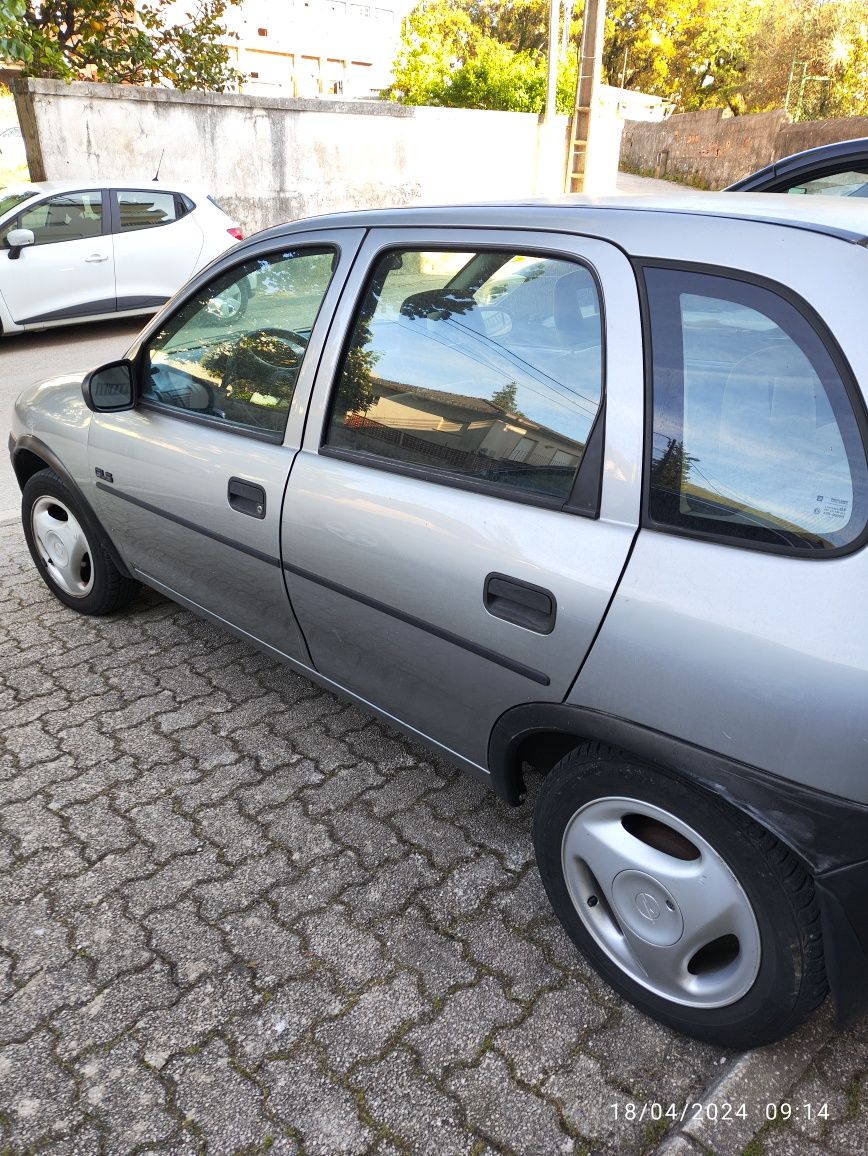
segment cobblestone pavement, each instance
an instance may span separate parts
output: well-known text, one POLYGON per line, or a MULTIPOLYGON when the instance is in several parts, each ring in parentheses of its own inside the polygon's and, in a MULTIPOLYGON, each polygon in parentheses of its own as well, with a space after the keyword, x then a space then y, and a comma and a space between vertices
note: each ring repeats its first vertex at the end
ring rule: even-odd
MULTIPOLYGON (((0 773, 0 1150, 75 1153, 171 1152, 349 1154, 635 1153, 652 1151, 667 1133, 667 1122, 628 1117, 629 1102, 684 1103, 732 1068, 733 1056, 676 1036, 625 1006, 577 957, 550 912, 533 864, 529 808, 513 811, 462 773, 221 631, 149 592, 126 613, 109 619, 81 619, 52 599, 33 571, 18 526, 0 527, 0 700, 4 723, 0 773)), ((864 1032, 788 1071, 806 1097, 833 1085, 836 1138, 824 1151, 866 1151, 859 1099, 868 1053, 864 1032)), ((668 1142, 689 1153, 711 1148, 709 1136, 675 1132, 668 1142)), ((814 1131, 798 1134, 805 1147, 781 1147, 792 1131, 777 1130, 768 1152, 812 1152, 814 1131)))

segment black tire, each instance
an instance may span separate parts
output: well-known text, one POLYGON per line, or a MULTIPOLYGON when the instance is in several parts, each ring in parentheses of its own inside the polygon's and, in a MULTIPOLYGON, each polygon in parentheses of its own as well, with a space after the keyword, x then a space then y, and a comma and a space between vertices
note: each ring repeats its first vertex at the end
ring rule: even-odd
MULTIPOLYGON (((596 743, 587 743, 561 760, 543 781, 535 812, 534 837, 539 870, 552 907, 577 947, 611 986, 646 1014, 687 1035, 727 1048, 749 1048, 773 1042, 795 1030, 822 1002, 827 992, 819 911, 812 880, 796 856, 764 828, 708 792, 657 770, 651 770, 626 754, 596 743), (609 915, 629 950, 630 941, 618 924, 619 916, 646 927, 620 891, 616 905, 611 887, 600 886, 593 872, 582 874, 586 867, 575 849, 584 846, 593 854, 593 816, 606 813, 601 807, 623 808, 628 839, 622 844, 631 851, 634 827, 643 843, 651 830, 651 852, 704 862, 707 850, 724 862, 720 877, 730 873, 752 909, 759 946, 758 956, 746 951, 740 965, 741 944, 735 936, 728 937, 732 972, 741 966, 748 988, 725 1006, 690 1006, 644 986, 616 959, 617 937, 607 940, 601 932, 609 915), (677 830, 657 832, 646 815, 633 818, 628 801, 662 810, 709 845, 694 856, 682 848, 677 830), (583 878, 603 894, 584 899, 588 910, 605 903, 593 916, 581 904, 583 878), (616 945, 611 954, 600 945, 608 942, 616 945)), ((635 909, 647 918, 648 895, 635 890, 635 909)), ((619 829, 614 835, 620 849, 622 837, 619 829)))
MULTIPOLYGON (((111 557, 104 534, 95 519, 77 496, 54 471, 47 469, 34 474, 24 486, 22 497, 22 522, 27 545, 39 574, 54 596, 65 605, 82 614, 98 616, 109 614, 127 605, 140 591, 141 583, 121 574, 111 557), (44 522, 51 524, 52 518, 59 528, 76 524, 81 533, 76 532, 76 539, 84 544, 81 562, 72 573, 65 573, 64 569, 56 564, 45 544, 44 522)), ((60 550, 64 551, 66 543, 60 542, 60 550)))

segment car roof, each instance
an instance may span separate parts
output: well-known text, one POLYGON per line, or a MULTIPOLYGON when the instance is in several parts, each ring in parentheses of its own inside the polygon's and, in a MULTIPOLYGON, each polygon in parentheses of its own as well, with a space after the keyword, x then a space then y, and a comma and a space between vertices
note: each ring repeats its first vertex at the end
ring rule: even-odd
POLYGON ((672 220, 705 216, 789 227, 830 235, 852 243, 868 245, 868 204, 847 198, 796 197, 785 194, 699 193, 686 194, 675 191, 671 195, 591 197, 576 195, 515 201, 419 206, 347 212, 303 219, 256 234, 248 240, 253 241, 313 229, 341 228, 446 227, 530 228, 572 232, 594 231, 605 224, 607 232, 617 233, 618 214, 629 214, 647 221, 648 214, 659 214, 672 220))
POLYGON ((766 181, 799 174, 800 172, 823 168, 828 165, 844 161, 858 163, 868 160, 868 138, 856 138, 818 146, 782 157, 766 166, 747 175, 727 188, 735 192, 745 187, 749 190, 766 181))
POLYGON ((207 195, 203 190, 191 188, 186 182, 170 183, 164 181, 124 177, 116 179, 97 179, 91 178, 17 182, 2 188, 1 192, 15 194, 27 192, 33 196, 95 189, 112 188, 137 190, 151 188, 156 191, 194 193, 203 196, 207 195))

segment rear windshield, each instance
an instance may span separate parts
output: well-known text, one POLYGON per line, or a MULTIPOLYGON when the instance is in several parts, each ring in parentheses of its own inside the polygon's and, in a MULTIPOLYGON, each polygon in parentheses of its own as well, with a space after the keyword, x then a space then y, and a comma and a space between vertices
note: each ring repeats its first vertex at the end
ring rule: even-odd
POLYGON ((35 194, 36 190, 34 189, 14 191, 10 189, 0 189, 0 218, 8 212, 23 202, 32 198, 35 194))

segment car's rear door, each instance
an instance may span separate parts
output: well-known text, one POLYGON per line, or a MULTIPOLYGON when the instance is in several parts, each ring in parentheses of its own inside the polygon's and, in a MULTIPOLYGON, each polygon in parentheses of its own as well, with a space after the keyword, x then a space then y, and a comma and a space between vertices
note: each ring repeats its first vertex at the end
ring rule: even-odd
POLYGON ((178 193, 161 189, 112 189, 112 224, 114 239, 116 290, 119 311, 157 307, 167 301, 193 275, 203 244, 203 233, 188 198, 178 193))
POLYGON ((598 630, 629 553, 638 522, 643 401, 643 367, 638 294, 630 264, 618 248, 597 240, 529 232, 378 229, 368 235, 341 302, 331 338, 324 354, 303 445, 290 475, 281 528, 284 566, 292 603, 317 670, 468 762, 485 767, 489 731, 503 710, 522 702, 564 698, 598 630))
POLYGON ((307 654, 292 617, 281 570, 279 542, 280 511, 287 477, 300 442, 310 389, 330 316, 362 236, 362 230, 334 230, 274 241, 240 257, 186 296, 175 311, 162 316, 143 341, 136 363, 143 385, 142 401, 133 411, 94 415, 90 426, 89 459, 94 478, 93 502, 131 568, 153 586, 236 627, 283 654, 307 663, 307 654), (246 312, 228 317, 220 303, 242 279, 249 290, 246 312))

